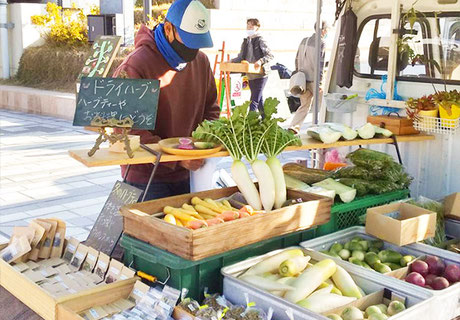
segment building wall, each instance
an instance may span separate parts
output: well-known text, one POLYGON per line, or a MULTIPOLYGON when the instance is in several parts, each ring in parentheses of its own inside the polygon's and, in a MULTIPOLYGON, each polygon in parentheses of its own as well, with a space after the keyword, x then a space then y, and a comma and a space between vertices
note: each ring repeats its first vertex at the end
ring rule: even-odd
MULTIPOLYGON (((37 46, 43 44, 43 41, 37 28, 31 24, 30 16, 45 13, 45 4, 21 3, 8 4, 8 22, 14 23, 14 28, 9 30, 8 34, 9 40, 10 73, 12 75, 16 74, 21 56, 25 48, 32 46, 37 46)), ((3 69, 2 63, 0 58, 0 69, 3 69)), ((5 48, 0 48, 1 50, 5 50, 5 48)))

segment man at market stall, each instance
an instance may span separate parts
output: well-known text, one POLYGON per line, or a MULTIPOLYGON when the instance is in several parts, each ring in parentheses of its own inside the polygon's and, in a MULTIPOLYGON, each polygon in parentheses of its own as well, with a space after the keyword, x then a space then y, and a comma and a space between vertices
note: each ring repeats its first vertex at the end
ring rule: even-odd
MULTIPOLYGON (((198 49, 214 46, 209 32, 210 24, 209 11, 203 6, 199 0, 176 0, 171 6, 167 13, 165 22, 158 25, 152 31, 143 24, 135 37, 135 49, 115 71, 114 76, 119 77, 160 80, 160 92, 155 130, 132 130, 129 134, 140 135, 142 144, 156 143, 161 139, 173 137, 189 137, 195 128, 205 119, 213 120, 219 117, 220 111, 217 101, 217 92, 214 77, 207 56, 198 49)), ((205 160, 191 160, 168 163, 162 163, 158 168, 145 200, 156 199, 190 192, 189 171, 194 171, 203 166, 205 160)), ((136 187, 145 190, 148 181, 153 169, 153 164, 131 165, 128 173, 127 182, 136 187)), ((126 173, 126 166, 121 166, 122 176, 126 173)))
MULTIPOLYGON (((295 72, 301 72, 305 74, 306 83, 305 86, 305 90, 300 96, 300 100, 301 104, 295 113, 290 125, 290 129, 295 132, 298 133, 304 121, 310 110, 312 104, 314 88, 316 57, 316 32, 310 37, 304 38, 301 42, 298 49, 295 61, 295 72)), ((320 69, 321 77, 322 79, 325 55, 325 44, 324 40, 327 35, 328 27, 325 21, 321 21, 321 46, 320 69)), ((320 87, 320 97, 319 106, 321 103, 322 91, 320 87)), ((314 27, 316 31, 316 22, 314 27)))

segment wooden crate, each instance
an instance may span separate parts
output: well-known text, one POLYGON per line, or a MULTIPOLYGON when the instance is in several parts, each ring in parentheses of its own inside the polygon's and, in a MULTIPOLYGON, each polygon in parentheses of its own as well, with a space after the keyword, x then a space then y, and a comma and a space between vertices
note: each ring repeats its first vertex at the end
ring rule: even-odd
MULTIPOLYGON (((67 318, 58 317, 57 306, 63 303, 71 303, 73 299, 82 300, 86 299, 90 295, 95 297, 110 296, 110 294, 129 284, 133 284, 138 278, 135 278, 119 281, 109 284, 99 286, 73 294, 57 298, 53 297, 46 291, 15 269, 4 260, 0 259, 0 285, 7 290, 18 299, 39 315, 46 320, 67 319, 67 318)), ((1 244, 0 250, 4 248, 8 244, 1 244)))
POLYGON ((126 299, 132 291, 135 283, 138 278, 136 277, 127 282, 126 279, 123 284, 117 287, 113 287, 104 291, 98 292, 93 292, 83 296, 79 296, 67 301, 61 303, 57 305, 57 319, 62 320, 85 320, 78 314, 92 307, 100 306, 112 303, 120 299, 126 299))
POLYGON ((240 63, 233 63, 224 62, 220 63, 220 71, 229 72, 249 73, 254 74, 262 74, 262 69, 260 66, 257 70, 254 66, 254 64, 240 63))
POLYGON ((403 117, 387 115, 383 115, 379 116, 368 116, 367 119, 368 122, 378 126, 384 127, 386 129, 390 130, 393 134, 398 135, 411 135, 420 133, 413 126, 413 120, 403 117))
POLYGON ((136 238, 168 251, 188 260, 198 260, 270 238, 306 229, 326 223, 330 220, 330 212, 333 199, 300 191, 288 190, 288 199, 302 198, 306 202, 286 207, 267 213, 227 222, 210 227, 193 230, 167 223, 157 213, 161 212, 165 206, 180 207, 185 203, 189 203, 193 197, 219 199, 230 196, 238 191, 237 187, 232 187, 164 198, 122 207, 120 211, 124 218, 124 232, 136 238))

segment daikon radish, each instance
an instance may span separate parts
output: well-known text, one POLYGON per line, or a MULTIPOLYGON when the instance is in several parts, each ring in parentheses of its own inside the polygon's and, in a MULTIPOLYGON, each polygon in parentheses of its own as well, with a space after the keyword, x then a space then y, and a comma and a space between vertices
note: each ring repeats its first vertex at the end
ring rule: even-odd
POLYGON ((299 256, 297 257, 291 258, 281 263, 279 267, 279 274, 284 277, 291 277, 296 276, 305 270, 311 257, 309 256, 303 257, 305 256, 299 256))
POLYGON ((300 256, 304 256, 303 250, 299 249, 289 249, 283 251, 264 260, 256 264, 246 271, 243 275, 259 275, 268 272, 272 273, 277 272, 279 267, 282 262, 290 258, 300 256))
POLYGON ((279 283, 279 282, 271 280, 268 279, 260 276, 252 275, 247 275, 240 277, 240 279, 252 285, 257 288, 268 291, 288 291, 295 290, 295 288, 291 286, 279 283))
POLYGON ((254 173, 257 178, 259 186, 260 199, 263 207, 266 212, 270 212, 275 204, 275 181, 272 172, 266 162, 256 159, 251 165, 252 169, 254 173))
POLYGON ((337 268, 336 264, 333 260, 329 259, 325 259, 306 269, 292 284, 296 289, 295 291, 286 292, 285 299, 294 303, 295 303, 306 298, 315 290, 320 286, 322 282, 329 278, 335 273, 337 268))
POLYGON ((330 293, 318 295, 312 295, 312 296, 298 302, 296 303, 302 307, 310 310, 314 312, 321 313, 343 306, 352 302, 356 300, 356 298, 343 296, 338 295, 330 293))
POLYGON ((342 293, 343 295, 351 297, 361 298, 363 296, 362 295, 358 287, 351 276, 350 275, 346 270, 339 266, 338 265, 336 271, 332 276, 332 278, 334 282, 337 287, 342 293))

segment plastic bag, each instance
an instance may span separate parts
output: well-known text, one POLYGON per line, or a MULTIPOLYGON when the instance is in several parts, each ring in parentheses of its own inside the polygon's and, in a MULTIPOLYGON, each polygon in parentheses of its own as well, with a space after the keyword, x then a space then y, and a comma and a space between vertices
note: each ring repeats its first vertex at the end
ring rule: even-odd
POLYGON ((344 157, 339 153, 337 149, 333 149, 329 151, 328 151, 325 156, 325 160, 326 162, 339 163, 344 163, 345 161, 344 157))

